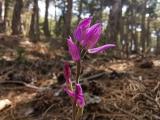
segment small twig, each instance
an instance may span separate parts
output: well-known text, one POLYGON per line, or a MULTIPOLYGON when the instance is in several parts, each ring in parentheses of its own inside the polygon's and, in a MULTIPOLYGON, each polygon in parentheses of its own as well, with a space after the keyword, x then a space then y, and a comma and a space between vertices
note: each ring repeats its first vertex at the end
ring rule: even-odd
POLYGON ((95 120, 95 113, 93 113, 92 120, 95 120))
POLYGON ((131 116, 137 120, 142 120, 140 117, 134 114, 123 109, 117 106, 116 102, 115 105, 114 103, 115 108, 124 113, 130 116, 131 116))
POLYGON ((156 92, 160 86, 160 82, 159 81, 155 87, 154 86, 153 92, 156 92))
POLYGON ((147 100, 149 100, 156 104, 159 110, 160 110, 160 106, 158 102, 157 101, 146 94, 142 94, 145 95, 143 96, 149 99, 147 100))
POLYGON ((48 107, 42 115, 42 120, 44 119, 47 113, 54 105, 53 103, 52 105, 48 107))
POLYGON ((11 84, 13 84, 23 86, 37 91, 42 91, 43 90, 48 88, 46 88, 38 87, 30 84, 24 83, 26 82, 18 81, 2 81, 1 80, 0 85, 11 84))
POLYGON ((79 79, 81 67, 81 64, 79 60, 76 64, 77 67, 76 72, 76 83, 79 83, 79 79))
POLYGON ((13 120, 16 120, 13 112, 15 111, 12 109, 11 109, 10 113, 13 120))
POLYGON ((89 80, 91 80, 99 78, 105 75, 106 73, 107 72, 103 72, 101 73, 95 74, 91 76, 85 78, 81 78, 80 81, 89 80))
POLYGON ((157 120, 160 120, 160 116, 154 115, 151 116, 157 120))

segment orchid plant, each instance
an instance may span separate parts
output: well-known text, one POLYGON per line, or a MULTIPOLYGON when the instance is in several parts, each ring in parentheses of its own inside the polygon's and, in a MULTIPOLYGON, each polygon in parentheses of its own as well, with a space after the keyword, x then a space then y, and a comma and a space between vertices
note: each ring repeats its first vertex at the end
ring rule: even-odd
POLYGON ((85 106, 85 100, 83 91, 80 83, 79 83, 81 68, 81 61, 86 53, 94 54, 97 53, 102 52, 110 48, 112 48, 116 46, 113 44, 106 44, 102 46, 98 47, 95 47, 100 38, 100 36, 102 32, 102 25, 101 23, 97 23, 91 26, 92 17, 90 17, 82 20, 75 29, 73 35, 76 42, 73 41, 72 37, 70 37, 67 39, 67 43, 69 51, 70 56, 71 54, 72 60, 76 62, 76 72, 75 83, 73 87, 73 83, 71 80, 71 70, 69 64, 66 62, 65 61, 64 68, 64 75, 66 82, 65 88, 64 89, 71 99, 72 104, 73 108, 72 120, 79 120, 82 118, 84 106, 85 106))

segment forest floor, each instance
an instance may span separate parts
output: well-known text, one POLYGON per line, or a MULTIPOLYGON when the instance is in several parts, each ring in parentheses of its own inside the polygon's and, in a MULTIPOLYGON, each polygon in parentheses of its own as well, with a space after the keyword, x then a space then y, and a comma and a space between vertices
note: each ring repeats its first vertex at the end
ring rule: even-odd
MULTIPOLYGON (((4 109, 0 110, 0 120, 71 120, 72 112, 69 98, 63 91, 64 84, 63 69, 63 62, 68 59, 70 59, 70 57, 61 44, 53 40, 49 40, 53 42, 41 41, 34 43, 30 42, 27 38, 12 36, 8 36, 0 35, 0 101, 6 99, 10 100, 10 105, 4 109)), ((87 56, 85 62, 82 62, 82 68, 81 83, 85 93, 86 99, 86 106, 84 112, 83 120, 160 120, 160 57, 156 56, 156 57, 141 59, 137 57, 131 58, 127 60, 121 60, 108 58, 105 53, 96 56, 87 56)), ((75 64, 70 60, 73 76, 75 75, 75 64)))

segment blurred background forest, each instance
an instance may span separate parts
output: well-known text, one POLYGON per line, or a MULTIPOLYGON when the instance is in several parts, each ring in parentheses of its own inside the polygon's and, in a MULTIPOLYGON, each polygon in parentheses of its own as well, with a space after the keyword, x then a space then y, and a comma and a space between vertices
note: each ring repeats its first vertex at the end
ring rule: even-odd
POLYGON ((160 54, 160 36, 160 0, 0 0, 0 32, 9 35, 19 35, 26 36, 32 39, 33 42, 38 41, 45 36, 46 38, 51 37, 57 39, 57 38, 64 42, 69 35, 73 32, 73 30, 80 20, 84 18, 89 16, 93 16, 94 22, 103 22, 103 34, 101 40, 102 43, 117 43, 118 55, 121 56, 127 56, 133 53, 143 54, 153 52, 151 53, 160 54))

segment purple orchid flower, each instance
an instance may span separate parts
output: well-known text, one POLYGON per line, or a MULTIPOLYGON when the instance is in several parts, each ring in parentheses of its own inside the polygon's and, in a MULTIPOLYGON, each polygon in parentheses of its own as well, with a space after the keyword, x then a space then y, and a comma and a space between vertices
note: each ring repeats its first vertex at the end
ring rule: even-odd
POLYGON ((71 71, 68 63, 66 61, 64 64, 64 76, 67 84, 71 84, 71 71))
POLYGON ((66 88, 64 89, 69 96, 73 98, 74 101, 75 99, 77 106, 80 106, 78 107, 83 108, 85 105, 84 95, 80 84, 76 84, 75 92, 72 91, 66 88))
POLYGON ((101 23, 97 23, 93 25, 90 27, 91 22, 92 18, 93 17, 88 17, 90 18, 87 18, 83 20, 82 19, 82 23, 81 21, 75 30, 74 33, 74 35, 75 39, 79 41, 81 45, 87 49, 88 53, 92 53, 92 54, 101 52, 106 50, 107 49, 115 47, 115 45, 113 44, 106 44, 102 46, 95 48, 94 48, 99 40, 100 40, 100 38, 102 31, 102 25, 101 23))
POLYGON ((87 28, 89 28, 91 23, 92 17, 88 17, 90 18, 87 18, 81 21, 74 31, 74 38, 80 42, 83 47, 84 45, 83 44, 84 38, 85 40, 86 32, 87 28))
POLYGON ((77 45, 73 42, 71 37, 70 36, 68 40, 67 38, 68 49, 69 47, 69 52, 71 56, 74 61, 79 61, 80 59, 80 51, 77 45))

